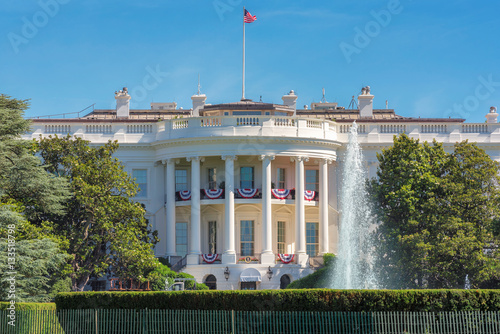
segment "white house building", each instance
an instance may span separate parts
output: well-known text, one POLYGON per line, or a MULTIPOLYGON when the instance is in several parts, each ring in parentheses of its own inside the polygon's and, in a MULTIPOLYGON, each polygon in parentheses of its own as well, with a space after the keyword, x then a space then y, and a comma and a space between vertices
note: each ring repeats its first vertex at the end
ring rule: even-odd
POLYGON ((28 139, 68 133, 99 145, 115 139, 121 145, 116 155, 135 178, 141 190, 135 199, 146 205, 147 217, 161 239, 155 250, 156 256, 169 258, 175 269, 194 275, 197 280, 217 289, 277 289, 312 272, 322 261, 321 254, 337 251, 338 225, 339 220, 338 199, 343 152, 348 139, 348 131, 353 121, 357 122, 360 142, 366 159, 366 168, 370 177, 375 177, 377 164, 376 153, 393 143, 393 135, 404 132, 423 141, 437 140, 451 150, 455 142, 467 139, 476 142, 496 160, 500 161, 500 128, 495 107, 486 116, 487 122, 478 124, 466 123, 464 119, 442 118, 429 119, 400 117, 392 109, 373 109, 373 97, 366 86, 358 98, 358 109, 346 109, 335 103, 312 103, 311 108, 297 109, 297 96, 293 91, 282 97, 284 103, 279 105, 246 100, 218 105, 205 104, 207 96, 199 94, 192 96, 193 106, 190 110, 178 109, 176 103, 152 103, 149 110, 129 110, 130 97, 126 88, 116 93, 116 110, 94 110, 84 117, 69 119, 33 119, 32 133, 23 136, 28 139))

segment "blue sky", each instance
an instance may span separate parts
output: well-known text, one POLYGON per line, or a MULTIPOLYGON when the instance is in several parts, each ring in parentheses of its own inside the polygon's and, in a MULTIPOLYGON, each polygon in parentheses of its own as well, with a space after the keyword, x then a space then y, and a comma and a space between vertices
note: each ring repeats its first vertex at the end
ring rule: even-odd
POLYGON ((67 0, 11 1, 2 0, 0 16, 0 92, 18 98, 30 98, 32 106, 26 116, 32 116, 76 112, 94 103, 97 109, 114 108, 114 91, 126 86, 132 94, 132 107, 149 108, 149 102, 177 102, 180 107, 191 108, 190 96, 197 92, 198 73, 208 103, 234 102, 241 98, 242 6, 246 7, 259 20, 246 26, 247 47, 246 98, 281 104, 281 96, 293 88, 297 93, 299 106, 321 101, 324 86, 327 100, 348 107, 352 95, 358 95, 362 86, 370 85, 375 96, 374 108, 384 108, 386 99, 399 115, 418 117, 464 117, 469 122, 483 122, 490 106, 500 107, 500 2, 492 0, 473 1, 389 0, 242 1, 238 0, 130 1, 126 0, 84 1, 67 0))

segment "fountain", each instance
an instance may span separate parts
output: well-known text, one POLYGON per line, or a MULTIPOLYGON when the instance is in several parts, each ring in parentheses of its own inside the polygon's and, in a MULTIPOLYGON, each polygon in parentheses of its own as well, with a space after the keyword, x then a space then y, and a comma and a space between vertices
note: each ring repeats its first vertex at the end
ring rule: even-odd
POLYGON ((466 274, 465 281, 464 289, 469 290, 471 287, 470 281, 468 277, 468 274, 466 274))
POLYGON ((376 281, 372 272, 372 257, 369 253, 372 249, 372 243, 370 239, 370 229, 373 225, 368 195, 365 188, 366 176, 361 149, 357 137, 357 126, 355 121, 350 130, 348 143, 343 166, 342 179, 342 187, 340 201, 340 228, 338 252, 333 270, 331 288, 340 289, 376 289, 376 281))

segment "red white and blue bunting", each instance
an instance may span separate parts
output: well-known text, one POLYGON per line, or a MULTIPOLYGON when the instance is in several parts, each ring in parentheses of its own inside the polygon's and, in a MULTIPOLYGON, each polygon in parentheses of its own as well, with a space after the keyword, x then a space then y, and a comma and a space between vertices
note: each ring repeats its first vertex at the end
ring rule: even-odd
POLYGON ((223 192, 223 189, 204 189, 204 192, 207 198, 208 197, 210 199, 217 199, 221 197, 223 192))
POLYGON ((294 258, 294 254, 278 254, 278 257, 281 262, 285 264, 288 264, 292 262, 294 258))
POLYGON ((241 197, 246 198, 253 198, 257 193, 258 189, 254 189, 246 188, 244 189, 237 189, 238 192, 241 197))
POLYGON ((284 199, 290 194, 290 190, 288 189, 271 189, 271 191, 273 195, 276 199, 280 199, 280 200, 284 199))
POLYGON ((184 191, 179 191, 179 195, 182 200, 186 201, 191 199, 191 191, 189 190, 182 190, 184 191))
POLYGON ((219 259, 219 255, 217 254, 202 254, 203 261, 209 264, 213 263, 219 259))
POLYGON ((314 199, 316 192, 314 191, 309 190, 305 190, 304 194, 304 198, 309 201, 312 201, 314 199))

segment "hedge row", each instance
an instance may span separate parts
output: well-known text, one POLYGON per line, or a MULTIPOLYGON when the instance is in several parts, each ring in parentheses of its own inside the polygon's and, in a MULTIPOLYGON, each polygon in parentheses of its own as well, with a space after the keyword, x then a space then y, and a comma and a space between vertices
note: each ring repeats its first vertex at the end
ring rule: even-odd
POLYGON ((171 292, 95 292, 61 293, 56 296, 57 309, 169 309, 202 310, 270 311, 348 311, 363 312, 374 311, 500 311, 500 290, 346 290, 312 289, 310 290, 271 290, 249 291, 193 291, 171 292))
MULTIPOLYGON (((32 303, 16 302, 15 304, 15 308, 17 311, 28 310, 55 310, 56 308, 56 304, 54 303, 32 303)), ((0 310, 6 310, 11 305, 10 302, 0 302, 0 310)))

